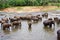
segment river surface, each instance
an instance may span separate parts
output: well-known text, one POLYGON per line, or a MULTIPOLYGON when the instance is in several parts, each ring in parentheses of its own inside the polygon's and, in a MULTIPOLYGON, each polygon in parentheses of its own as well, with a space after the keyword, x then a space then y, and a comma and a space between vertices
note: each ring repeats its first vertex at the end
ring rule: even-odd
MULTIPOLYGON (((0 27, 0 40, 57 40, 57 30, 59 30, 60 29, 60 25, 56 24, 55 23, 55 28, 54 26, 51 28, 47 28, 49 27, 45 28, 43 25, 43 21, 47 19, 46 18, 42 18, 42 21, 40 21, 37 23, 33 23, 30 29, 29 27, 28 29, 28 25, 26 19, 25 21, 21 21, 22 25, 21 27, 13 29, 12 31, 10 28, 10 31, 6 30, 4 32, 1 28, 1 24, 0 27)), ((10 13, 0 12, 0 19, 3 18, 5 17, 3 16, 12 17, 15 15, 22 16, 24 16, 29 13, 10 13)), ((58 16, 56 17, 60 17, 60 16, 59 12, 58 14, 54 11, 52 12, 48 12, 49 15, 48 18, 51 17, 52 18, 58 16)), ((40 15, 44 13, 45 12, 32 12, 28 14, 30 14, 35 15, 40 14, 40 15)))

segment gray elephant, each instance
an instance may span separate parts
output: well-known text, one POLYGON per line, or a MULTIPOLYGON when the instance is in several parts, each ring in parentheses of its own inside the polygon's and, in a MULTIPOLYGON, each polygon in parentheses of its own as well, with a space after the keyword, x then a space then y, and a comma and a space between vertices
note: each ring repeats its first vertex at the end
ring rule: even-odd
POLYGON ((43 15, 42 13, 42 17, 48 17, 48 13, 44 13, 43 15))
POLYGON ((57 40, 60 40, 60 30, 58 30, 57 33, 57 40))
POLYGON ((26 20, 26 17, 22 16, 19 18, 22 20, 26 20))
POLYGON ((20 17, 21 16, 14 16, 14 18, 18 19, 16 20, 21 20, 20 17))
POLYGON ((12 26, 16 26, 20 25, 21 27, 21 22, 19 21, 14 21, 13 23, 12 21, 12 26))
POLYGON ((8 28, 12 25, 8 23, 4 23, 3 22, 2 27, 4 31, 6 28, 10 29, 8 28))
POLYGON ((39 14, 37 15, 35 16, 40 20, 42 20, 42 18, 39 14))
POLYGON ((7 18, 2 18, 2 21, 4 21, 8 23, 9 19, 7 18))
POLYGON ((38 21, 39 20, 36 16, 32 16, 32 20, 34 21, 38 21))
POLYGON ((54 21, 58 24, 60 23, 60 19, 58 17, 54 17, 54 21))
POLYGON ((9 18, 10 20, 10 22, 18 21, 18 19, 16 18, 9 18))
POLYGON ((51 29, 53 23, 55 27, 55 22, 51 20, 46 20, 43 22, 44 26, 49 26, 51 29))
POLYGON ((58 21, 58 17, 54 17, 54 21, 58 21))

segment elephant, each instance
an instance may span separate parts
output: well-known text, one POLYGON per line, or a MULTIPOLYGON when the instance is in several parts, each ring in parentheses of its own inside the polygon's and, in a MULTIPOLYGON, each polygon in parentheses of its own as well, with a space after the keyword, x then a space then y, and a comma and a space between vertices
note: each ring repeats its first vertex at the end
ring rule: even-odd
POLYGON ((31 17, 27 16, 29 17, 26 17, 26 20, 31 20, 31 17))
POLYGON ((58 17, 54 17, 54 21, 58 21, 58 17))
POLYGON ((14 18, 17 18, 15 19, 20 20, 20 16, 14 16, 14 18))
POLYGON ((26 17, 22 16, 20 16, 21 21, 22 20, 26 20, 26 17))
POLYGON ((39 14, 35 16, 40 16, 40 14, 39 14))
POLYGON ((36 16, 32 16, 32 20, 34 21, 38 21, 39 20, 36 16))
POLYGON ((6 28, 10 29, 8 28, 12 25, 8 23, 4 23, 3 22, 2 27, 4 31, 6 28))
POLYGON ((0 19, 1 27, 3 23, 8 23, 5 21, 1 20, 0 19))
POLYGON ((2 18, 2 21, 4 21, 8 23, 9 19, 7 18, 2 18))
POLYGON ((57 33, 57 40, 60 40, 60 30, 58 30, 57 33))
POLYGON ((16 18, 9 18, 10 20, 10 22, 18 21, 18 19, 16 18))
POLYGON ((48 26, 51 28, 53 23, 55 27, 55 22, 52 20, 46 20, 44 21, 43 22, 43 23, 45 27, 48 26))
POLYGON ((40 15, 36 15, 36 17, 40 20, 42 20, 42 17, 40 15))
POLYGON ((28 14, 25 16, 21 16, 19 17, 23 20, 31 20, 32 14, 28 14))
POLYGON ((42 13, 42 17, 48 17, 48 13, 44 13, 43 15, 42 13))
POLYGON ((60 19, 58 17, 54 17, 54 21, 58 24, 60 23, 60 19))
POLYGON ((21 22, 19 21, 14 21, 13 23, 12 21, 12 26, 16 26, 20 25, 21 27, 21 22))

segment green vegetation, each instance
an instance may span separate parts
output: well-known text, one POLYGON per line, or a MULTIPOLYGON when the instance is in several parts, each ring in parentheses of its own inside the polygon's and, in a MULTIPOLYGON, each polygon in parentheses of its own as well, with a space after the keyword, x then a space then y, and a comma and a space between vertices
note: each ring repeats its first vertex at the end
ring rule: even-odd
POLYGON ((60 4, 60 0, 0 0, 0 8, 5 8, 13 6, 48 6, 46 5, 58 6, 59 8, 60 4))

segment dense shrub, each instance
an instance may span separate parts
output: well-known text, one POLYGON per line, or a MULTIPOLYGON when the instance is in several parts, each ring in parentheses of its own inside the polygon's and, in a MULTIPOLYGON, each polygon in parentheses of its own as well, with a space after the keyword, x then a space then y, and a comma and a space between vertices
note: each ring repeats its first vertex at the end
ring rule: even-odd
MULTIPOLYGON (((4 8, 12 6, 42 6, 49 5, 49 3, 60 3, 60 0, 0 0, 0 8, 4 8)), ((51 4, 54 5, 59 6, 59 4, 51 4)))

